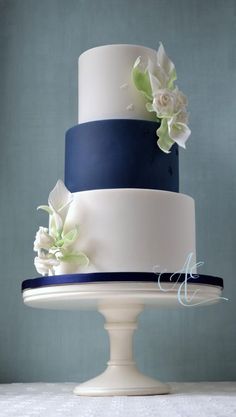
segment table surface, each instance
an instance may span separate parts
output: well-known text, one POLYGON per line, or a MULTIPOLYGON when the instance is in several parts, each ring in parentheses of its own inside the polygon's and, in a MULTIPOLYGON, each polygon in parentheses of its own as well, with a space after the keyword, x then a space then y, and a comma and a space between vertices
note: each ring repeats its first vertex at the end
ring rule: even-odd
POLYGON ((137 397, 80 397, 73 395, 72 391, 76 384, 70 383, 24 383, 0 384, 0 403, 1 417, 79 417, 171 417, 236 417, 236 382, 201 382, 199 383, 170 383, 172 394, 168 395, 137 397))

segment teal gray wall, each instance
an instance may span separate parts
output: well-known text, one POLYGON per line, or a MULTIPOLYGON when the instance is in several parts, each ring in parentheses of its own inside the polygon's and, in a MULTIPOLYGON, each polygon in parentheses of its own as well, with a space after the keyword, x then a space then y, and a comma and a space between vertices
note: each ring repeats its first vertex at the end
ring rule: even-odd
POLYGON ((0 382, 25 381, 82 381, 103 370, 108 356, 108 341, 103 326, 103 319, 97 312, 68 312, 35 310, 23 306, 20 291, 21 280, 38 275, 34 271, 32 244, 37 227, 46 223, 46 216, 36 211, 37 206, 47 201, 48 194, 58 178, 63 178, 64 160, 64 131, 77 123, 77 58, 84 50, 101 44, 122 43, 135 43, 157 48, 158 41, 162 40, 170 56, 175 62, 179 76, 179 85, 188 96, 190 104, 192 136, 186 151, 181 152, 180 161, 181 191, 194 197, 196 204, 196 215, 198 259, 206 262, 201 271, 225 277, 225 295, 230 298, 230 302, 197 309, 185 308, 169 311, 147 310, 140 318, 140 327, 135 337, 135 352, 139 367, 150 375, 166 380, 232 380, 236 378, 235 284, 236 276, 236 232, 235 228, 236 198, 236 112, 236 2, 232 0, 109 0, 0 0, 0 219, 1 223, 0 302, 0 382))

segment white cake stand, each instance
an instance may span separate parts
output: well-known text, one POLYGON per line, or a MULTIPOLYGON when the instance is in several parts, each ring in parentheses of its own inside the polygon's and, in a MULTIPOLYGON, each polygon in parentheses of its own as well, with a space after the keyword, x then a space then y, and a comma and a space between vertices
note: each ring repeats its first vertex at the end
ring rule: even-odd
MULTIPOLYGON (((23 290, 24 303, 28 306, 37 308, 70 310, 91 309, 97 309, 105 318, 105 328, 108 332, 110 341, 110 359, 107 364, 106 370, 99 376, 77 386, 74 391, 75 395, 94 396, 139 395, 166 394, 170 392, 169 386, 142 374, 137 368, 134 360, 132 347, 134 330, 137 329, 137 318, 144 308, 151 307, 159 308, 166 307, 183 307, 178 299, 179 284, 175 285, 167 283, 160 289, 157 283, 149 282, 108 282, 104 283, 77 284, 44 286, 37 288, 27 288, 23 290)), ((191 284, 187 286, 189 299, 193 297, 192 304, 207 305, 217 302, 220 298, 222 290, 221 286, 202 284, 191 284)))

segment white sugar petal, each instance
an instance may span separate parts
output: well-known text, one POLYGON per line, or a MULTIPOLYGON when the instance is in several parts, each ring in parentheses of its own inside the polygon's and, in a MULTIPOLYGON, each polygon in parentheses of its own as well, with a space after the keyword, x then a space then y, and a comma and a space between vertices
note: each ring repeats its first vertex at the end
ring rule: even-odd
POLYGON ((54 189, 50 192, 48 201, 49 205, 53 212, 52 217, 54 218, 57 231, 61 232, 64 226, 65 221, 69 208, 70 203, 72 202, 73 196, 69 191, 61 180, 58 180, 54 189))
POLYGON ((153 98, 157 93, 158 91, 161 87, 159 80, 151 73, 149 71, 149 78, 151 86, 153 98))
POLYGON ((169 122, 168 120, 168 130, 170 138, 174 141, 180 146, 184 148, 185 148, 185 144, 191 133, 191 131, 187 125, 183 123, 177 122, 176 124, 175 122, 172 118, 169 122))
POLYGON ((164 72, 170 76, 170 75, 175 68, 175 67, 172 61, 170 60, 165 51, 163 44, 162 45, 161 41, 157 52, 157 65, 158 65, 162 68, 164 72))
POLYGON ((48 202, 49 200, 49 205, 56 211, 58 211, 68 205, 72 200, 72 195, 69 191, 64 184, 62 180, 58 180, 55 186, 51 192, 50 191, 48 202))

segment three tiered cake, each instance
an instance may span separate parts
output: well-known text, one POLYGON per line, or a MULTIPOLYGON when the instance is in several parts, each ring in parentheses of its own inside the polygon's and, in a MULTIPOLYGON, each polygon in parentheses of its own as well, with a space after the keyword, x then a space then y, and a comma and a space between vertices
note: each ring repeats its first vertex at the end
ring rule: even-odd
MULTIPOLYGON (((182 147, 190 132, 185 123, 186 114, 186 99, 174 84, 176 78, 174 65, 166 55, 162 44, 157 52, 146 47, 130 45, 112 45, 94 48, 83 53, 79 59, 79 124, 66 132, 65 171, 65 186, 60 180, 49 196, 49 206, 42 206, 50 215, 49 230, 41 227, 37 233, 34 248, 38 253, 35 262, 37 270, 44 275, 50 275, 127 272, 146 273, 152 274, 159 271, 175 272, 181 270, 188 255, 192 253, 192 262, 195 263, 195 223, 194 202, 192 198, 179 192, 178 144, 181 144, 181 128, 185 127, 182 147), (166 137, 162 138, 162 129, 168 121, 169 135, 165 146, 166 137)), ((142 275, 143 281, 151 275, 142 275)))
POLYGON ((220 278, 196 274, 195 227, 194 202, 192 198, 179 192, 178 146, 184 147, 190 133, 187 123, 186 98, 175 84, 176 76, 175 68, 161 44, 157 52, 141 46, 125 45, 103 46, 86 51, 79 57, 79 124, 66 132, 65 175, 65 185, 60 179, 49 195, 48 205, 38 207, 49 213, 49 227, 39 227, 34 243, 34 249, 37 253, 34 263, 37 270, 43 277, 24 281, 22 287, 24 302, 31 307, 64 309, 97 308, 106 318, 105 329, 109 332, 111 351, 107 369, 99 376, 75 388, 74 392, 79 395, 134 395, 161 394, 169 392, 169 387, 140 373, 136 367, 132 354, 132 335, 137 326, 137 317, 146 305, 158 306, 210 304, 219 300, 223 283, 220 278), (191 291, 184 287, 184 302, 180 297, 182 286, 188 282, 191 291), (160 285, 160 276, 165 284, 165 288, 160 285))

